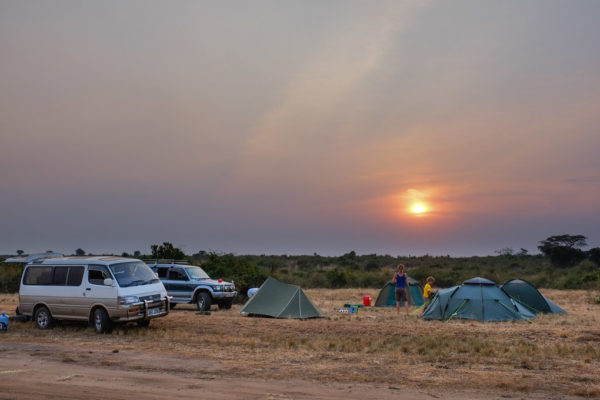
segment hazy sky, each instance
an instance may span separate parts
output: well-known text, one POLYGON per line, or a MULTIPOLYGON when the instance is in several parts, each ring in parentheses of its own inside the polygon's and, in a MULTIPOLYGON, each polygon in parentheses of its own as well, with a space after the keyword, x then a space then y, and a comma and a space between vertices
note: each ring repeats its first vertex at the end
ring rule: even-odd
POLYGON ((591 247, 600 245, 600 2, 596 1, 339 1, 18 1, 0 0, 0 253, 55 251, 71 253, 79 247, 92 252, 149 251, 150 244, 170 241, 188 253, 204 250, 240 253, 339 255, 350 251, 398 255, 485 255, 506 247, 535 251, 539 241, 556 234, 585 234, 591 247), (409 210, 418 202, 427 210, 417 216, 409 210))

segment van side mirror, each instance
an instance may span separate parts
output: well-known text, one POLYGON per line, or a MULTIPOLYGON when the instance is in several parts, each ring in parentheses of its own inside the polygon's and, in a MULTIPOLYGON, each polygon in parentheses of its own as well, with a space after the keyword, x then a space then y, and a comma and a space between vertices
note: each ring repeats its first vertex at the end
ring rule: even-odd
POLYGON ((113 284, 113 280, 109 278, 106 279, 105 278, 103 284, 106 286, 112 286, 113 284))

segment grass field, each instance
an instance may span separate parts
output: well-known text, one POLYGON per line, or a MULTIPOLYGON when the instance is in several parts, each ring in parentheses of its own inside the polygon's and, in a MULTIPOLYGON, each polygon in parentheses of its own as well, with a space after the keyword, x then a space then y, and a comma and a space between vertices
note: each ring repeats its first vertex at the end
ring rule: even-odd
MULTIPOLYGON (((331 318, 308 320, 284 320, 246 317, 239 314, 240 306, 235 305, 230 311, 213 311, 211 315, 197 315, 193 306, 177 306, 168 317, 154 320, 146 330, 133 326, 116 328, 110 335, 96 335, 92 328, 75 323, 62 323, 47 331, 38 330, 32 323, 13 323, 9 332, 0 336, 0 343, 38 343, 64 345, 71 349, 56 355, 65 363, 90 363, 80 350, 114 349, 207 360, 213 360, 221 365, 220 371, 234 377, 282 380, 297 378, 318 382, 355 382, 417 388, 428 387, 431 392, 442 393, 447 388, 472 390, 495 394, 573 396, 600 397, 600 305, 596 304, 599 292, 542 290, 544 294, 568 311, 569 315, 542 315, 531 321, 488 323, 455 320, 450 322, 426 321, 416 316, 397 316, 394 308, 363 308, 356 314, 334 312, 347 302, 360 302, 364 294, 376 297, 378 291, 371 289, 311 289, 304 292, 331 318)), ((0 295, 0 310, 13 311, 17 303, 17 295, 0 295)), ((129 368, 119 361, 101 360, 95 365, 99 368, 129 368)))

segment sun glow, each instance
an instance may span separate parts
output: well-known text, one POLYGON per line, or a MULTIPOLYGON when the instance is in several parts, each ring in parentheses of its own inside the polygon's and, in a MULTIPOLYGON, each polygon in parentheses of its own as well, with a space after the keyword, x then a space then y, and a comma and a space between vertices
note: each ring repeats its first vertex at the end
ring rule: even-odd
POLYGON ((422 203, 416 203, 412 205, 411 209, 410 209, 413 214, 423 214, 427 212, 427 207, 422 203))

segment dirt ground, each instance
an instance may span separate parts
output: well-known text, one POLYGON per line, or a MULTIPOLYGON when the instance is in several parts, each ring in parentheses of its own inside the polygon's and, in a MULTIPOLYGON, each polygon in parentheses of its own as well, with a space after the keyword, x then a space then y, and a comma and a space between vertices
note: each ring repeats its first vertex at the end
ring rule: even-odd
MULTIPOLYGON (((167 317, 153 320, 149 328, 126 326, 115 328, 111 334, 97 335, 92 328, 79 323, 63 322, 46 331, 39 330, 31 323, 12 322, 9 332, 0 333, 0 399, 148 398, 287 399, 491 399, 550 399, 600 397, 600 307, 597 303, 599 292, 541 290, 545 295, 567 310, 569 315, 543 315, 530 322, 484 323, 469 321, 424 321, 415 314, 398 316, 392 308, 361 308, 357 315, 337 312, 347 302, 359 303, 364 295, 377 296, 377 290, 365 289, 317 290, 304 291, 331 318, 299 321, 245 317, 239 314, 240 305, 224 312, 213 308, 211 315, 198 315, 192 305, 177 306, 167 317)), ((12 315, 18 301, 17 295, 0 295, 0 310, 12 315)))

